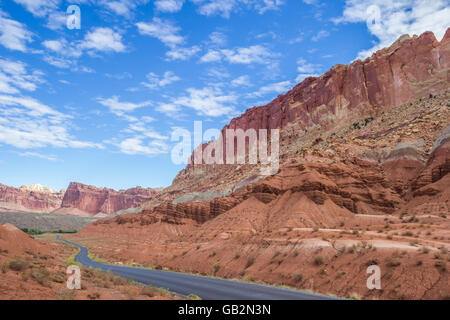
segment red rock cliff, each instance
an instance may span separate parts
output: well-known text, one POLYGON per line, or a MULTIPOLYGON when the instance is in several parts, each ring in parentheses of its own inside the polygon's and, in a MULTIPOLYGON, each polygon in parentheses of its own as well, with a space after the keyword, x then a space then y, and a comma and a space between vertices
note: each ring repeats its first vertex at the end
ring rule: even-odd
POLYGON ((56 192, 39 192, 28 190, 24 188, 16 188, 3 185, 0 184, 0 211, 25 212, 36 212, 49 213, 60 207, 62 200, 63 194, 56 192))
POLYGON ((279 96, 273 101, 267 105, 250 109, 241 116, 232 120, 225 128, 238 129, 265 129, 280 128, 293 121, 297 122, 301 130, 316 125, 325 125, 354 118, 368 114, 373 114, 388 108, 392 108, 427 95, 439 93, 448 88, 450 77, 449 71, 450 65, 450 27, 441 42, 437 40, 432 32, 426 32, 418 37, 403 36, 390 47, 378 51, 371 57, 363 61, 357 60, 348 66, 342 65, 337 65, 320 77, 306 79, 287 93, 279 96))
POLYGON ((66 209, 77 209, 90 214, 93 215, 100 213, 110 214, 118 211, 137 207, 144 202, 150 199, 157 192, 151 189, 144 189, 139 187, 131 189, 120 191, 104 188, 103 189, 77 183, 71 183, 64 196, 62 203, 61 208, 66 209))

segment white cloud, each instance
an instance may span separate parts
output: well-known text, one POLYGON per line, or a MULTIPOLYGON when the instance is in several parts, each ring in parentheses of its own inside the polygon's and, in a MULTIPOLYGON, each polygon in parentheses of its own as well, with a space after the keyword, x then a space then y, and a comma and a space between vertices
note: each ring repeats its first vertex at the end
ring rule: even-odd
POLYGON ((186 42, 184 37, 179 34, 180 28, 174 25, 172 22, 155 17, 150 23, 142 22, 137 23, 138 30, 141 35, 145 35, 153 37, 161 41, 165 45, 171 49, 166 52, 166 61, 181 60, 187 60, 200 51, 200 47, 195 45, 191 47, 182 47, 180 46, 186 42))
POLYGON ((60 1, 61 0, 15 0, 13 1, 25 7, 26 10, 30 12, 35 16, 39 17, 43 17, 47 15, 49 13, 58 8, 60 1))
POLYGON ((205 63, 207 63, 221 61, 223 56, 221 52, 216 50, 209 50, 206 54, 201 57, 200 62, 205 63))
POLYGON ((47 19, 46 27, 52 30, 60 30, 66 26, 67 18, 66 13, 62 11, 56 11, 49 13, 47 19))
POLYGON ((289 44, 293 44, 302 42, 304 39, 304 34, 302 31, 297 37, 290 40, 289 43, 289 44))
POLYGON ((263 96, 270 93, 274 93, 279 94, 284 93, 291 89, 292 85, 290 81, 282 81, 284 82, 271 83, 273 84, 266 85, 260 88, 258 91, 251 94, 248 96, 254 97, 254 96, 258 97, 263 96))
POLYGON ((193 2, 199 5, 198 11, 200 14, 208 16, 219 15, 225 18, 229 18, 230 14, 235 8, 238 5, 239 1, 237 0, 193 0, 193 2))
POLYGON ((313 5, 317 5, 319 4, 319 0, 301 0, 306 4, 313 5))
POLYGON ((42 42, 42 45, 51 52, 57 54, 61 56, 69 57, 73 57, 77 58, 81 56, 83 53, 80 43, 69 42, 65 39, 61 38, 62 39, 54 40, 46 40, 42 42))
POLYGON ((102 6, 103 6, 110 11, 117 15, 123 16, 129 19, 132 15, 133 10, 135 10, 137 6, 146 4, 150 1, 148 0, 116 0, 112 1, 108 0, 102 0, 97 3, 102 6))
POLYGON ((142 103, 123 102, 119 101, 119 97, 117 96, 113 96, 110 98, 106 98, 106 99, 101 97, 97 98, 97 101, 102 105, 109 108, 111 112, 118 116, 122 116, 129 112, 133 111, 139 108, 147 107, 147 106, 151 105, 151 101, 140 102, 142 103))
POLYGON ((6 48, 11 50, 15 50, 25 52, 27 51, 27 43, 32 42, 33 34, 27 30, 27 27, 23 24, 17 21, 10 19, 4 12, 0 10, 0 44, 6 48))
POLYGON ((172 23, 168 21, 160 19, 161 18, 154 17, 152 21, 148 23, 144 22, 140 22, 136 24, 138 30, 141 35, 147 35, 156 38, 169 47, 173 47, 184 43, 184 37, 179 35, 180 28, 176 26, 172 23))
POLYGON ((300 83, 301 82, 307 78, 312 77, 318 77, 321 75, 317 73, 312 73, 310 74, 306 73, 302 73, 300 74, 296 77, 296 82, 300 83))
POLYGON ((118 145, 122 153, 130 155, 144 155, 151 156, 168 153, 169 149, 168 145, 161 141, 154 141, 147 143, 145 143, 142 137, 135 137, 129 138, 123 141, 118 145))
POLYGON ((184 61, 189 59, 200 51, 200 47, 196 46, 191 46, 193 47, 181 47, 173 48, 167 52, 166 53, 167 59, 165 59, 169 61, 178 60, 182 60, 184 61))
POLYGON ((99 52, 124 52, 126 48, 122 41, 122 36, 115 31, 109 28, 95 28, 86 34, 83 40, 70 42, 63 38, 54 40, 46 40, 42 42, 43 47, 45 47, 46 52, 43 58, 47 63, 56 67, 65 69, 70 68, 74 70, 79 70, 90 73, 95 72, 91 69, 86 67, 77 68, 77 59, 81 57, 85 52, 95 57, 99 52))
POLYGON ((248 47, 242 47, 234 49, 210 50, 199 60, 204 63, 211 62, 215 62, 225 60, 232 64, 251 64, 255 63, 262 64, 267 64, 270 62, 270 58, 274 56, 266 47, 259 45, 256 45, 248 47))
POLYGON ((280 0, 265 0, 261 1, 256 4, 256 8, 261 15, 267 11, 274 10, 279 10, 279 7, 284 4, 284 1, 280 0))
POLYGON ((273 10, 278 10, 280 6, 284 4, 284 1, 280 0, 190 0, 198 5, 198 12, 203 15, 209 16, 213 16, 218 15, 224 18, 229 18, 232 12, 241 10, 244 8, 255 10, 260 14, 264 14, 266 11, 273 10))
POLYGON ((185 0, 156 0, 154 4, 155 4, 156 9, 162 12, 171 12, 171 13, 180 11, 182 8, 184 1, 185 0))
POLYGON ((65 57, 73 57, 77 58, 81 56, 85 50, 90 53, 97 52, 123 52, 126 48, 122 41, 122 37, 120 34, 109 28, 97 27, 87 33, 82 41, 70 42, 63 38, 55 40, 46 40, 42 42, 42 45, 51 52, 52 52, 65 57))
POLYGON ((319 72, 320 72, 322 67, 321 65, 308 63, 304 58, 299 58, 297 61, 297 66, 298 64, 297 70, 299 74, 296 79, 297 83, 302 81, 308 77, 316 77, 320 76, 319 72))
POLYGON ((143 83, 141 84, 150 89, 153 89, 166 86, 174 82, 181 80, 182 79, 177 76, 171 71, 166 71, 162 77, 160 77, 152 72, 150 73, 146 76, 148 81, 146 82, 141 82, 143 83))
POLYGON ((221 79, 230 78, 231 76, 227 69, 225 67, 221 66, 210 67, 206 72, 206 75, 215 79, 221 79))
POLYGON ((330 36, 330 32, 329 32, 325 30, 320 30, 316 35, 312 37, 312 41, 316 42, 320 40, 321 39, 322 39, 326 38, 330 36))
POLYGON ((162 135, 154 130, 153 128, 148 128, 144 126, 144 125, 140 123, 135 123, 137 124, 131 124, 129 127, 130 130, 140 133, 145 137, 160 140, 166 140, 169 138, 166 136, 162 135))
POLYGON ((231 85, 234 87, 245 86, 252 86, 250 79, 251 78, 247 75, 243 75, 231 81, 231 85))
POLYGON ((239 48, 235 50, 227 50, 229 49, 222 50, 222 52, 230 63, 244 64, 248 64, 255 63, 264 64, 268 63, 268 58, 272 57, 272 54, 264 46, 258 45, 254 45, 256 46, 252 46, 245 48, 239 48))
POLYGON ((4 143, 21 149, 38 148, 49 146, 67 148, 104 148, 100 144, 78 140, 68 133, 68 128, 72 127, 69 121, 70 117, 51 108, 30 97, 19 97, 8 95, 0 95, 0 143, 4 143))
POLYGON ((448 18, 450 15, 450 4, 448 0, 400 0, 396 1, 378 0, 346 0, 344 11, 342 16, 333 20, 336 24, 343 23, 353 23, 366 22, 369 32, 378 38, 378 43, 373 47, 367 50, 362 51, 358 54, 358 58, 365 58, 369 56, 377 50, 389 46, 403 34, 420 34, 426 31, 432 31, 439 40, 443 37, 449 25, 448 18))
POLYGON ((33 157, 42 159, 47 160, 54 162, 56 162, 60 160, 55 156, 49 156, 34 152, 20 152, 17 154, 23 157, 33 157))
POLYGON ((299 58, 297 61, 297 66, 298 64, 297 70, 298 72, 303 73, 313 73, 319 71, 321 67, 320 65, 308 63, 304 58, 299 58))
MULTIPOLYGON (((27 114, 34 117, 47 116, 52 116, 58 119, 65 117, 61 113, 45 105, 30 97, 19 97, 7 95, 0 95, 0 105, 2 106, 19 107, 27 110, 27 114)), ((17 109, 12 111, 12 113, 16 113, 17 109)), ((9 114, 9 112, 5 111, 5 114, 9 114)))
POLYGON ((209 37, 210 40, 213 45, 222 46, 224 46, 227 42, 227 37, 224 33, 215 31, 216 32, 211 33, 209 37))
POLYGON ((130 79, 134 78, 133 77, 132 74, 128 72, 124 72, 122 73, 113 74, 107 73, 104 75, 108 78, 119 80, 130 79))
POLYGON ((109 28, 99 27, 89 32, 85 37, 80 46, 81 49, 106 52, 121 52, 125 51, 126 47, 122 42, 122 36, 118 33, 109 28))
POLYGON ((31 74, 27 72, 26 68, 26 64, 20 61, 14 61, 2 59, 0 58, 0 92, 7 93, 11 93, 15 94, 19 93, 21 89, 29 91, 36 91, 37 85, 45 82, 42 78, 43 73, 35 69, 31 74))
POLYGON ((178 106, 174 104, 168 103, 163 103, 154 109, 157 111, 163 113, 169 116, 173 117, 180 112, 181 108, 178 106))
POLYGON ((220 89, 206 87, 202 89, 198 89, 190 88, 186 90, 188 94, 187 96, 177 98, 172 102, 178 106, 182 106, 194 109, 201 115, 216 117, 230 114, 235 112, 234 106, 237 100, 237 96, 230 94, 228 95, 223 93, 220 89))
POLYGON ((44 61, 53 66, 58 68, 65 69, 71 68, 74 64, 74 61, 62 58, 55 57, 51 56, 44 56, 43 59, 44 61))
POLYGON ((126 16, 126 17, 130 15, 130 9, 126 2, 116 1, 109 1, 104 3, 104 5, 110 10, 119 15, 126 16))
POLYGON ((61 52, 64 47, 64 40, 66 43, 66 40, 64 38, 63 41, 53 40, 47 40, 42 43, 46 48, 56 52, 61 52))
POLYGON ((91 68, 84 66, 82 66, 78 69, 82 72, 89 73, 95 73, 95 70, 91 68))

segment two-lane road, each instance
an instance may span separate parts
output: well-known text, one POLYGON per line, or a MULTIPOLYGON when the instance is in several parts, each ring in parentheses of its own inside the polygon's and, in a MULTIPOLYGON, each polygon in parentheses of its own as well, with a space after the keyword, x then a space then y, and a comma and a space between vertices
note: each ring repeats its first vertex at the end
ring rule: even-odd
POLYGON ((203 299, 210 300, 325 300, 334 298, 321 295, 289 289, 243 282, 232 280, 227 280, 174 272, 127 267, 105 264, 93 261, 88 256, 88 249, 78 244, 62 239, 57 235, 57 239, 77 247, 81 249, 80 253, 75 257, 75 261, 86 267, 98 268, 104 271, 110 271, 115 274, 125 278, 131 279, 146 285, 151 285, 157 287, 165 288, 172 292, 186 296, 193 293, 203 299))

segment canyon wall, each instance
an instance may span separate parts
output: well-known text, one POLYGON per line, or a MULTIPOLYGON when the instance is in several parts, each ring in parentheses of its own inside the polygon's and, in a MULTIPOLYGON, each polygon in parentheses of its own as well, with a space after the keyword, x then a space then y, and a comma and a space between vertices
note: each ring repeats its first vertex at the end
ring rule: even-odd
POLYGON ((144 202, 149 200, 152 196, 156 194, 156 191, 152 189, 145 189, 138 187, 126 190, 117 191, 105 188, 98 188, 79 183, 71 182, 62 200, 61 209, 57 212, 68 212, 73 208, 92 215, 99 214, 97 213, 110 214, 122 210, 138 207, 144 202))
POLYGON ((11 212, 19 211, 20 212, 37 212, 48 213, 53 211, 61 206, 62 200, 64 193, 62 192, 56 192, 49 189, 46 190, 38 188, 30 188, 30 186, 25 186, 18 188, 11 187, 0 184, 0 211, 11 212))
MULTIPOLYGON (((300 139, 309 135, 316 130, 326 132, 340 126, 345 126, 367 117, 371 119, 402 105, 442 93, 449 89, 450 73, 450 27, 441 41, 437 40, 432 32, 426 32, 419 36, 401 36, 391 47, 380 50, 365 60, 357 60, 349 65, 337 65, 321 76, 307 78, 285 94, 279 96, 267 105, 249 109, 242 115, 233 119, 222 130, 224 137, 226 129, 281 129, 281 140, 287 135, 295 135, 300 139)), ((258 173, 249 171, 251 166, 235 166, 193 165, 194 153, 188 166, 175 177, 172 186, 166 189, 180 197, 184 192, 203 191, 213 192, 228 189, 232 190, 234 186, 258 173), (239 175, 235 174, 238 170, 242 171, 239 175), (210 181, 204 180, 207 175, 210 181)), ((401 122, 398 128, 388 128, 384 135, 406 126, 401 122)), ((280 154, 281 161, 287 156, 281 145, 280 154)), ((316 144, 323 141, 317 131, 316 144)), ((197 148, 207 149, 208 144, 203 144, 197 148)), ((226 150, 226 137, 222 150, 226 150)), ((365 139, 371 137, 359 137, 365 139)))
POLYGON ((388 109, 431 94, 437 94, 448 88, 450 77, 449 71, 450 63, 450 27, 440 43, 431 32, 426 32, 419 36, 410 37, 406 35, 398 39, 391 47, 380 50, 371 57, 363 61, 357 60, 348 66, 342 65, 337 65, 320 77, 311 77, 306 79, 287 93, 279 96, 273 101, 267 105, 249 109, 241 116, 233 119, 224 129, 270 129, 283 127, 294 120, 298 125, 300 130, 309 128, 315 125, 326 125, 366 115, 379 113, 384 109, 388 109))
POLYGON ((107 215, 122 210, 139 207, 142 203, 151 199, 158 192, 152 189, 145 189, 138 187, 126 190, 117 191, 105 188, 97 188, 93 186, 84 185, 80 183, 70 183, 69 187, 58 192, 52 190, 39 185, 25 186, 18 188, 11 187, 0 184, 0 211, 7 212, 57 213, 84 216, 93 216, 99 214, 107 215))

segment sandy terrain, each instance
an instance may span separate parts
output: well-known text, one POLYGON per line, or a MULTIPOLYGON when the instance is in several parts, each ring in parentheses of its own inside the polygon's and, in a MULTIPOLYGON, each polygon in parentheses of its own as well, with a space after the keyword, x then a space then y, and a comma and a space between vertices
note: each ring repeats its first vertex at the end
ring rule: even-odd
POLYGON ((10 224, 0 225, 0 263, 1 267, 0 280, 0 300, 42 299, 47 300, 83 300, 136 299, 143 300, 176 299, 177 297, 156 288, 146 287, 131 283, 124 279, 111 274, 85 268, 81 269, 81 290, 69 290, 66 286, 67 277, 66 272, 68 258, 76 251, 74 247, 69 246, 55 240, 55 234, 42 235, 40 240, 34 239, 10 224))

